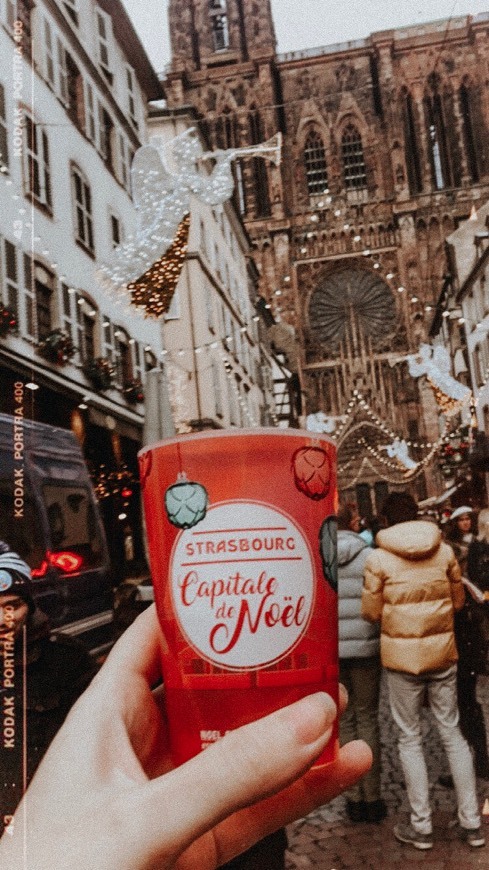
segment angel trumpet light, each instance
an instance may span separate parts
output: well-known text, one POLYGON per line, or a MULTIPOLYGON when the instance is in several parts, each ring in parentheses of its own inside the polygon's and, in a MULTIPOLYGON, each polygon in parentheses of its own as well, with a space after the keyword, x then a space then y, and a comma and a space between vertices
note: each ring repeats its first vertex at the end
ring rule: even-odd
POLYGON ((280 165, 281 161, 282 147, 282 133, 278 132, 274 136, 262 143, 250 146, 245 146, 238 148, 233 148, 225 150, 219 149, 212 151, 205 152, 200 156, 199 160, 216 159, 221 160, 225 158, 231 160, 258 157, 270 160, 276 166, 280 165))
POLYGON ((278 133, 268 141, 248 147, 204 152, 195 128, 190 128, 167 143, 155 136, 150 143, 139 148, 134 157, 131 170, 133 197, 137 213, 137 224, 135 233, 124 240, 113 252, 110 261, 101 264, 96 276, 103 288, 137 307, 145 316, 160 317, 168 311, 187 251, 190 222, 191 202, 194 197, 204 204, 212 207, 222 204, 231 197, 235 183, 231 166, 232 160, 249 157, 261 157, 271 160, 278 166, 281 158, 282 134, 278 133), (202 164, 211 157, 215 161, 212 167, 202 164))

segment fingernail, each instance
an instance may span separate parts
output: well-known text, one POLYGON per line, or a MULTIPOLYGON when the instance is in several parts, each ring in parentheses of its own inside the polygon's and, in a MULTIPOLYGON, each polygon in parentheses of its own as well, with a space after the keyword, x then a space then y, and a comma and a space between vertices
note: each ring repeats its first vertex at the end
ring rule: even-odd
POLYGON ((298 742, 304 745, 312 744, 325 735, 326 731, 330 731, 336 715, 336 706, 328 694, 321 692, 309 696, 291 705, 283 710, 288 722, 291 726, 298 742))

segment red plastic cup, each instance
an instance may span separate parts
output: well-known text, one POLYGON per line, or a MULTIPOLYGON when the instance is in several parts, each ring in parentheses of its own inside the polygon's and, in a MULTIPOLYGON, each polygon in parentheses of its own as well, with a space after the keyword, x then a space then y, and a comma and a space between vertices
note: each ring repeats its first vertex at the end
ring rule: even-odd
MULTIPOLYGON (((335 447, 328 438, 311 436, 299 430, 255 429, 177 436, 140 451, 139 457, 151 567, 157 610, 162 630, 162 666, 174 763, 183 763, 231 730, 322 689, 338 700, 336 545, 335 515, 337 507, 335 447)), ((336 734, 316 763, 329 763, 337 753, 336 734)))

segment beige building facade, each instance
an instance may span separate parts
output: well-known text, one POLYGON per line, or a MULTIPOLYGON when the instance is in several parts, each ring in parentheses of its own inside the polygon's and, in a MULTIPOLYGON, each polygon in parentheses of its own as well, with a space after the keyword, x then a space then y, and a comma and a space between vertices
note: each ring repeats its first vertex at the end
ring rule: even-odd
MULTIPOLYGON (((276 424, 271 373, 271 357, 266 345, 266 329, 257 308, 257 276, 250 254, 250 243, 239 214, 230 200, 214 207, 193 195, 190 202, 190 225, 187 252, 169 311, 164 320, 165 365, 176 432, 195 431, 205 428, 253 427, 276 424)), ((149 135, 170 146, 172 139, 190 129, 195 121, 191 112, 152 107, 149 118, 149 135)), ((168 166, 171 172, 171 146, 166 149, 168 166)))

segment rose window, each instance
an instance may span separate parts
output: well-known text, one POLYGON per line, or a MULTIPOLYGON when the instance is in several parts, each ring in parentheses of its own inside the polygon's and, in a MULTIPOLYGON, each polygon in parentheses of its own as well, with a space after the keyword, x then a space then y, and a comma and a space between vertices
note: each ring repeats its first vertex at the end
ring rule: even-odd
POLYGON ((322 344, 337 345, 345 338, 350 346, 350 353, 355 356, 360 336, 358 332, 362 333, 362 338, 369 338, 373 347, 381 345, 396 331, 396 305, 394 297, 390 289, 381 278, 368 271, 346 269, 328 275, 321 282, 312 295, 309 307, 309 320, 311 337, 322 344))

